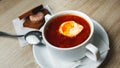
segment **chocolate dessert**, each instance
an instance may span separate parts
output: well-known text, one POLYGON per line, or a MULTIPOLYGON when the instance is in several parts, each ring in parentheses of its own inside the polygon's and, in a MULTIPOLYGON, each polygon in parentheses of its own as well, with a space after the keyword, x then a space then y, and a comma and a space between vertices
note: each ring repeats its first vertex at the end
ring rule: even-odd
POLYGON ((36 29, 40 29, 41 27, 45 22, 44 16, 47 14, 50 14, 48 10, 47 9, 42 6, 44 5, 40 5, 40 6, 34 8, 25 13, 20 16, 19 15, 19 19, 25 19, 25 22, 23 24, 24 27, 32 28, 36 29))

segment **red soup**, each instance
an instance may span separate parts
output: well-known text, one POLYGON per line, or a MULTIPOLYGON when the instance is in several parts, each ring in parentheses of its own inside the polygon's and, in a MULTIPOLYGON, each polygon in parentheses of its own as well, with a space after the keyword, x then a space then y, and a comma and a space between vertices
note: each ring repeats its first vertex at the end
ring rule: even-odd
POLYGON ((72 15, 68 14, 70 15, 64 15, 58 16, 52 19, 47 23, 50 23, 46 25, 45 32, 45 37, 48 42, 54 46, 62 48, 68 48, 76 46, 82 43, 83 42, 89 37, 90 33, 91 29, 90 31, 90 26, 86 20, 78 16, 72 15), (59 32, 59 28, 62 23, 67 21, 74 21, 78 24, 82 25, 84 28, 80 33, 73 37, 68 37, 63 35, 59 32))

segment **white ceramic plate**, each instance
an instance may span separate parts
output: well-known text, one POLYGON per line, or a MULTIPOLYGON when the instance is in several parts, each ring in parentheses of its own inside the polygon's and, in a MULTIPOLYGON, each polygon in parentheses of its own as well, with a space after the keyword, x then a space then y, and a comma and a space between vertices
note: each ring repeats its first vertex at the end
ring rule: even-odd
POLYGON ((41 68, 97 68, 105 59, 108 53, 109 47, 109 39, 107 34, 103 27, 97 22, 94 20, 92 20, 94 24, 95 30, 93 40, 90 42, 92 43, 98 47, 99 49, 101 58, 97 61, 96 62, 91 60, 90 59, 86 57, 80 60, 82 61, 78 62, 70 62, 62 61, 58 59, 57 59, 49 53, 49 52, 46 47, 46 46, 37 45, 33 45, 33 53, 36 61, 39 65, 41 68))

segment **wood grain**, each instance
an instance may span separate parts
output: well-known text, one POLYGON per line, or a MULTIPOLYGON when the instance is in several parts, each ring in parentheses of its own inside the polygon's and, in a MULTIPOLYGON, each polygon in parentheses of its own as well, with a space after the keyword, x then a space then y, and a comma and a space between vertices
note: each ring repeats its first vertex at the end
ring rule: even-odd
MULTIPOLYGON (((119 68, 120 66, 120 0, 0 0, 0 31, 4 31, 6 32, 15 34, 15 30, 11 21, 17 17, 30 9, 35 7, 41 4, 45 5, 49 5, 52 9, 54 13, 65 10, 76 10, 81 11, 87 14, 92 18, 98 21, 106 30, 109 36, 110 42, 110 47, 111 49, 108 55, 106 60, 104 62, 99 68, 119 68)), ((35 62, 32 51, 32 46, 28 46, 23 48, 20 47, 19 44, 18 40, 16 38, 12 39, 10 38, 0 37, 0 68, 39 68, 39 67, 35 62)))

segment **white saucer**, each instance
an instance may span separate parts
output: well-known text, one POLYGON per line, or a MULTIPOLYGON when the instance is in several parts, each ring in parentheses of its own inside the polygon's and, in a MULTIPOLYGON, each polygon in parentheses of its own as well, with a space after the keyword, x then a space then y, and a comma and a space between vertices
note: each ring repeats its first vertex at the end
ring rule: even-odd
POLYGON ((96 62, 91 60, 90 59, 86 57, 80 60, 82 61, 78 62, 70 62, 62 61, 58 59, 57 59, 49 53, 46 47, 47 46, 43 46, 33 45, 33 53, 36 61, 39 65, 41 68, 96 68, 100 66, 100 65, 105 59, 108 53, 109 47, 109 39, 107 34, 103 27, 97 22, 94 20, 92 20, 94 24, 95 30, 93 40, 90 42, 92 43, 98 47, 100 51, 100 54, 101 58, 97 61, 96 62))

